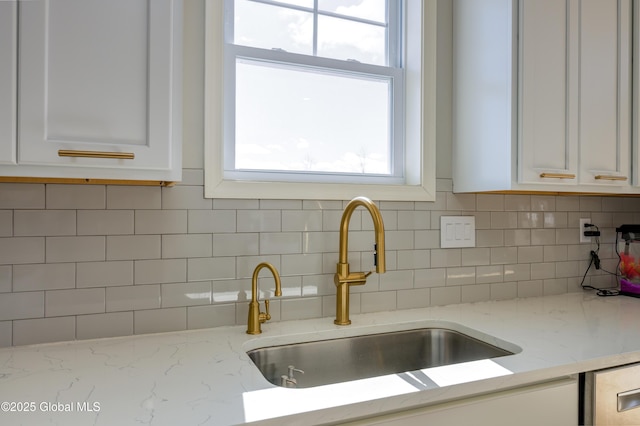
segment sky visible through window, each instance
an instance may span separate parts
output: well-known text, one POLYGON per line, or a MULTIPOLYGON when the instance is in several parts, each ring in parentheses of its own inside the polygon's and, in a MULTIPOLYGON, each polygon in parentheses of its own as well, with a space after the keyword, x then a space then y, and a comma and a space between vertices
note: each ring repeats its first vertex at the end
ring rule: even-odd
MULTIPOLYGON (((245 58, 236 58, 236 104, 235 169, 383 174, 392 174, 390 141, 391 123, 391 82, 389 77, 346 73, 340 70, 319 70, 304 63, 288 65, 245 58)), ((386 0, 318 0, 318 9, 358 19, 353 20, 321 15, 317 18, 317 56, 387 66, 386 0)), ((267 49, 279 49, 304 55, 314 55, 314 15, 309 12, 245 0, 235 0, 234 44, 267 49)), ((279 2, 313 9, 313 0, 286 0, 279 2)))

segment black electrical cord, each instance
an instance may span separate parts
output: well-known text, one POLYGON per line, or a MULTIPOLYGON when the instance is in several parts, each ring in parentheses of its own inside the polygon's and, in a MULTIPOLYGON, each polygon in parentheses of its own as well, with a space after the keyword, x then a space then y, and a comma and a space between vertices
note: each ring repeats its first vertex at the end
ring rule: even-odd
MULTIPOLYGON (((597 269, 614 276, 619 277, 619 273, 614 273, 601 268, 600 266, 599 249, 600 251, 599 229, 596 225, 590 224, 585 224, 584 227, 595 227, 598 235, 595 239, 597 246, 596 251, 592 250, 590 253, 590 261, 581 281, 581 287, 584 289, 596 290, 596 295, 604 297, 613 296, 617 296, 620 294, 618 288, 599 288, 584 284, 587 275, 591 267, 593 266, 597 269)), ((617 232, 616 235, 616 240, 615 244, 616 254, 618 254, 618 265, 615 270, 619 270, 620 259, 618 249, 617 232)))

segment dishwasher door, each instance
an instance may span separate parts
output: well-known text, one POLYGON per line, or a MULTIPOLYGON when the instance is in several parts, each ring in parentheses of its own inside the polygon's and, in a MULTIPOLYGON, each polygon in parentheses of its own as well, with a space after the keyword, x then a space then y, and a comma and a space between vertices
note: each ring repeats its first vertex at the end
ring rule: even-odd
POLYGON ((640 426, 640 363, 615 368, 585 373, 585 403, 584 424, 596 426, 640 426))

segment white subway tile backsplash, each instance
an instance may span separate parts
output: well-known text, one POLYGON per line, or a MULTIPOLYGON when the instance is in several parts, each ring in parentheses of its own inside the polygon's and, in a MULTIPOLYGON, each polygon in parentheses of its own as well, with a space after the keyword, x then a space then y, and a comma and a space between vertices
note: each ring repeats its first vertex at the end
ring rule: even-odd
POLYGON ((68 237, 46 237, 46 259, 47 263, 64 262, 105 261, 105 236, 70 236, 68 237))
MULTIPOLYGON (((298 275, 319 274, 323 274, 323 258, 322 254, 294 254, 290 255, 281 255, 281 266, 280 275, 298 275)), ((335 268, 335 262, 334 264, 334 270, 335 268)))
POLYGON ((280 316, 281 320, 298 320, 322 317, 322 299, 318 297, 307 297, 309 298, 295 299, 284 299, 280 301, 280 316))
POLYGON ((602 203, 603 197, 579 196, 579 201, 580 211, 590 211, 595 212, 602 211, 602 203))
POLYGON ((53 236, 76 235, 76 214, 75 210, 14 210, 14 236, 53 236))
POLYGON ((135 215, 135 234, 187 234, 187 210, 136 210, 135 215))
POLYGON ((302 253, 302 237, 301 233, 295 232, 282 232, 278 233, 268 232, 260 233, 259 243, 260 243, 260 255, 283 254, 302 253))
POLYGON ((518 214, 515 212, 492 212, 490 216, 491 216, 491 229, 514 229, 518 227, 518 214))
POLYGON ((498 230, 494 229, 490 230, 486 230, 478 229, 476 232, 476 247, 500 247, 504 246, 504 230, 498 230))
POLYGON ((236 325, 236 304, 222 304, 220 305, 193 306, 187 307, 187 329, 198 329, 222 326, 236 325))
POLYGON ((567 292, 567 278, 557 278, 555 279, 550 279, 544 280, 543 285, 543 295, 550 295, 563 294, 567 292))
MULTIPOLYGON (((128 209, 132 210, 139 209, 160 209, 162 201, 162 193, 160 187, 142 186, 108 186, 106 192, 106 209, 128 209)), ((171 188, 176 189, 177 187, 171 188)))
POLYGON ((440 230, 415 230, 414 233, 414 241, 416 249, 425 249, 440 248, 440 230))
POLYGON ((322 231, 322 212, 318 210, 282 210, 282 231, 288 232, 289 231, 305 232, 322 231))
POLYGON ((162 258, 187 258, 208 257, 212 256, 212 234, 179 234, 177 235, 162 235, 162 258))
MULTIPOLYGON (((397 215, 397 220, 398 224, 397 228, 400 230, 422 230, 429 229, 431 222, 431 216, 430 212, 426 211, 399 211, 397 215)), ((386 225, 386 217, 385 219, 385 227, 386 225)))
POLYGON ((461 249, 436 249, 431 251, 431 267, 435 268, 448 267, 452 267, 461 266, 461 249))
POLYGON ((536 263, 530 265, 531 273, 530 271, 531 280, 539 280, 551 278, 555 278, 555 263, 536 263))
POLYGON ((62 317, 31 319, 13 321, 13 345, 23 345, 74 340, 76 335, 76 316, 62 317))
POLYGON ((545 262, 559 262, 566 261, 568 256, 568 249, 566 245, 561 245, 559 246, 545 246, 543 252, 544 252, 543 256, 545 262))
POLYGON ((462 303, 469 303, 487 301, 491 299, 491 288, 490 284, 479 284, 475 285, 466 285, 461 287, 461 299, 462 303))
POLYGON ((16 237, 8 238, 0 238, 0 265, 5 264, 14 264, 43 263, 45 260, 45 237, 16 237))
POLYGON ((184 306, 190 306, 211 304, 212 298, 211 282, 205 281, 200 282, 161 284, 161 305, 163 308, 184 306))
POLYGON ((84 315, 78 315, 76 318, 76 339, 89 339, 113 337, 124 336, 128 336, 133 334, 133 312, 120 312, 84 315))
POLYGON ((556 204, 556 199, 557 197, 549 195, 531 195, 531 211, 537 211, 541 212, 546 211, 554 211, 556 204))
POLYGON ((106 307, 106 312, 125 311, 133 311, 137 310, 159 308, 161 304, 161 298, 160 285, 137 285, 133 286, 110 287, 105 289, 106 307))
POLYGON ((9 237, 13 236, 13 210, 0 210, 0 237, 9 237))
POLYGON ((400 271, 388 271, 384 274, 379 275, 380 286, 379 286, 381 291, 394 290, 410 289, 414 287, 414 278, 412 270, 404 270, 400 271))
POLYGON ((139 260, 134 263, 135 266, 134 281, 136 285, 143 284, 172 283, 179 282, 183 282, 187 280, 187 259, 163 259, 161 260, 139 260))
POLYGON ((50 184, 46 186, 46 209, 104 209, 106 204, 106 187, 102 185, 72 185, 50 184))
POLYGON ((458 268, 447 268, 446 281, 446 286, 459 286, 469 284, 474 284, 476 281, 476 267, 460 267, 458 268))
POLYGON ((243 233, 241 234, 213 234, 213 257, 240 256, 244 256, 259 255, 259 233, 243 233))
POLYGON ((214 258, 198 258, 188 259, 188 271, 187 273, 188 281, 219 280, 228 279, 232 279, 236 277, 236 267, 234 262, 235 258, 233 257, 218 257, 214 258))
POLYGON ((492 265, 488 266, 476 266, 476 283, 495 283, 502 282, 504 278, 505 272, 508 268, 502 265, 492 265))
POLYGON ((45 316, 49 317, 58 316, 65 316, 105 312, 105 288, 88 288, 86 289, 52 290, 45 292, 45 316))
POLYGON ((414 288, 435 287, 442 287, 446 285, 446 268, 434 268, 432 269, 418 269, 414 271, 414 288))
POLYGON ((162 188, 162 209, 197 209, 208 210, 212 208, 212 200, 204 198, 204 186, 176 186, 174 187, 166 187, 162 188))
POLYGON ((367 313, 393 310, 397 309, 396 296, 396 291, 378 291, 380 292, 362 293, 360 295, 360 309, 362 313, 367 313))
POLYGON ((481 247, 483 248, 461 248, 461 266, 467 266, 488 265, 491 263, 490 252, 487 248, 481 247))
POLYGON ((423 288, 418 289, 414 289, 402 290, 397 291, 397 309, 411 309, 428 307, 430 304, 430 293, 429 289, 423 288))
POLYGON ((534 263, 543 261, 543 246, 530 246, 528 247, 517 247, 517 259, 518 263, 534 263))
POLYGON ((10 347, 12 344, 12 321, 2 321, 0 324, 0 348, 5 347, 10 347))
POLYGON ((78 210, 77 215, 77 235, 126 235, 134 233, 134 211, 130 210, 78 210))
POLYGON ((0 268, 0 293, 12 292, 12 275, 13 267, 10 265, 2 265, 0 268))
POLYGON ((505 197, 505 211, 531 211, 531 195, 509 195, 505 197))
POLYGON ((510 229, 504 231, 504 240, 505 246, 522 246, 531 244, 531 231, 528 229, 510 229))
POLYGON ((402 250, 397 252, 397 263, 396 268, 401 270, 404 269, 424 269, 430 267, 430 250, 402 250))
POLYGON ((30 292, 0 293, 0 321, 9 320, 44 317, 44 301, 45 299, 43 291, 34 291, 30 292))
POLYGON ((281 212, 278 210, 239 210, 237 213, 237 232, 280 232, 281 228, 281 212))
POLYGON ((503 265, 504 271, 504 281, 507 282, 526 281, 531 279, 531 273, 532 265, 528 264, 512 264, 508 265, 503 265))
POLYGON ((520 298, 543 296, 543 280, 537 279, 538 280, 524 281, 518 282, 518 291, 517 293, 520 298))
POLYGON ((232 233, 236 232, 236 210, 188 210, 188 233, 232 233))
POLYGON ((13 268, 13 291, 19 292, 24 291, 44 290, 65 289, 75 288, 76 284, 76 267, 74 263, 60 263, 58 264, 38 264, 16 265, 13 268))
POLYGON ((477 194, 477 211, 505 211, 505 196, 498 194, 477 194))
POLYGON ((161 257, 161 237, 158 235, 134 235, 130 236, 106 236, 106 256, 107 260, 131 260, 156 259, 161 257))
POLYGON ((517 294, 518 289, 517 286, 517 282, 506 282, 502 283, 494 283, 490 285, 491 291, 491 299, 496 300, 514 299, 518 297, 517 294))
POLYGON ((108 261, 104 262, 85 262, 77 263, 76 270, 76 288, 103 287, 129 285, 133 285, 133 261, 108 261))
POLYGON ((438 306, 461 303, 461 287, 457 286, 452 286, 450 287, 436 287, 430 289, 431 305, 434 306, 438 306))
POLYGON ((45 185, 41 184, 11 183, 0 183, 0 209, 41 209, 45 208, 45 185))
MULTIPOLYGON (((347 201, 204 199, 202 169, 186 169, 183 182, 172 188, 137 186, 0 184, 0 346, 61 340, 95 338, 246 323, 253 270, 263 260, 274 264, 282 276, 283 298, 274 297, 274 280, 264 269, 259 278, 260 299, 271 298, 272 321, 335 316, 335 286, 333 282, 338 253, 340 219, 347 201)), ((494 194, 453 194, 451 179, 438 179, 436 202, 377 202, 385 222, 387 273, 369 275, 366 285, 351 288, 351 314, 579 291, 592 245, 578 243, 578 219, 588 216, 602 231, 600 253, 603 267, 613 270, 618 266, 614 247, 616 225, 640 222, 640 199, 630 198, 494 194), (440 249, 440 216, 461 214, 476 217, 476 248, 440 249)), ((373 223, 365 209, 356 209, 349 225, 349 261, 352 272, 373 270, 373 223)), ((592 270, 585 279, 589 285, 615 286, 615 278, 592 270)))
POLYGON ((491 251, 491 264, 506 264, 517 263, 518 251, 519 248, 515 247, 495 247, 490 249, 491 251))
POLYGON ((134 312, 134 334, 154 333, 161 332, 187 330, 187 307, 181 307, 179 308, 172 308, 148 310, 139 310, 134 312))

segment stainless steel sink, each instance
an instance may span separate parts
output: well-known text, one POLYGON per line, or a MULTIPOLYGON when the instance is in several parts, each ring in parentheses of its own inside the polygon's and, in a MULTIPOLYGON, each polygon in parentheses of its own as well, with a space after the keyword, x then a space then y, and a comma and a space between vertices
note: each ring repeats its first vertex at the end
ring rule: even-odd
POLYGON ((268 381, 279 386, 303 388, 342 382, 433 367, 510 355, 515 353, 453 330, 444 328, 424 328, 420 329, 301 343, 255 349, 247 352, 253 362, 268 381), (304 371, 304 375, 293 370, 294 380, 290 380, 292 368, 304 371))

